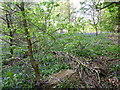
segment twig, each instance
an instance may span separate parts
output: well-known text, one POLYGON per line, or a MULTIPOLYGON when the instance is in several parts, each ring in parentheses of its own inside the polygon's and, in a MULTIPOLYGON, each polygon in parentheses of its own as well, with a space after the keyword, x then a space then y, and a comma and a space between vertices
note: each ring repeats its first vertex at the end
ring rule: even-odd
POLYGON ((5 42, 13 45, 20 46, 20 47, 22 46, 14 43, 12 43, 4 39, 0 38, 1 40, 5 42))
POLYGON ((55 40, 56 38, 50 34, 46 32, 46 31, 41 29, 41 28, 30 21, 29 22, 40 30, 44 32, 50 36, 55 40))
MULTIPOLYGON (((19 59, 14 63, 11 64, 13 65, 6 65, 7 67, 1 69, 0 71, 4 70, 15 65, 16 64, 20 62, 22 62, 28 66, 28 67, 32 67, 28 64, 26 64, 25 60, 23 58, 15 57, 15 59, 19 59)), ((13 60, 13 62, 14 62, 14 61, 13 60)))
POLYGON ((34 44, 41 41, 42 40, 37 40, 33 42, 31 43, 34 44))

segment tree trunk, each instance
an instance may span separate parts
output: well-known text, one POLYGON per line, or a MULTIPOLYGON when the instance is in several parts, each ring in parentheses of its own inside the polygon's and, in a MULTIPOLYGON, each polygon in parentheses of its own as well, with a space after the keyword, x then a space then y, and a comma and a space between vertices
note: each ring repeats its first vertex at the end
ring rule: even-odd
POLYGON ((28 50, 30 61, 35 72, 35 80, 36 82, 40 82, 40 76, 38 64, 35 60, 33 56, 33 50, 32 52, 33 47, 32 49, 32 43, 30 38, 27 24, 27 20, 25 19, 26 17, 24 5, 24 2, 21 2, 20 7, 19 7, 22 13, 23 19, 23 25, 25 32, 27 42, 28 46, 28 50))
MULTIPOLYGON (((7 26, 10 31, 9 36, 12 37, 13 37, 13 34, 11 30, 12 21, 11 20, 11 15, 10 10, 8 14, 7 12, 6 15, 7 26)), ((13 39, 12 38, 8 39, 10 40, 10 48, 11 46, 10 51, 11 56, 10 57, 14 56, 13 55, 13 47, 12 49, 13 44, 11 43, 13 43, 13 39)))
MULTIPOLYGON (((117 16, 118 20, 118 33, 120 33, 120 7, 118 7, 118 18, 117 16)), ((119 1, 119 3, 120 3, 120 2, 119 1)), ((120 38, 120 35, 119 36, 120 38)))
POLYGON ((95 26, 96 36, 98 36, 98 31, 97 26, 95 26))

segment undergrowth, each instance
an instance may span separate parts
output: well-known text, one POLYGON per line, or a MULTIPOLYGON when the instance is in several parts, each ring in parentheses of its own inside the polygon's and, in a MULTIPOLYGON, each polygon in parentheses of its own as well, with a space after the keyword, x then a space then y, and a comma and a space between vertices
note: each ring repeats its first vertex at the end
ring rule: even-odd
MULTIPOLYGON (((67 52, 72 54, 78 57, 82 57, 91 59, 95 59, 98 55, 107 56, 112 58, 116 58, 120 59, 119 52, 119 46, 114 44, 109 40, 108 39, 107 34, 101 34, 97 36, 93 35, 79 34, 71 34, 66 33, 64 34, 55 34, 56 40, 49 50, 47 48, 49 47, 45 47, 43 46, 44 50, 42 50, 40 50, 36 53, 34 55, 35 59, 39 61, 39 67, 41 75, 42 78, 44 79, 50 75, 60 71, 60 70, 65 69, 69 69, 71 68, 69 64, 67 62, 63 62, 65 57, 60 58, 56 58, 52 53, 50 53, 52 51, 58 51, 67 52), (45 50, 49 52, 45 53, 45 52, 44 49, 45 50), (43 54, 44 56, 44 58, 43 59, 43 54)), ((4 87, 13 87, 11 88, 25 87, 32 88, 34 81, 34 72, 29 62, 29 58, 25 58, 25 60, 26 64, 22 62, 20 62, 6 69, 3 69, 2 74, 2 78, 4 87), (28 64, 29 66, 25 65, 28 64)), ((62 87, 66 88, 70 87, 73 88, 77 86, 71 83, 67 84, 65 84, 65 82, 59 86, 58 87, 58 88, 62 88, 62 87)), ((118 72, 116 71, 120 70, 120 64, 113 66, 111 66, 111 72, 118 72)), ((3 62, 9 59, 7 55, 6 56, 3 50, 3 62)), ((16 48, 16 53, 15 55, 19 55, 19 54, 17 54, 19 52, 19 48, 18 51, 16 48)), ((49 40, 45 42, 52 42, 49 40)), ((24 54, 21 50, 21 54, 24 54)), ((120 77, 119 78, 120 80, 120 77)))

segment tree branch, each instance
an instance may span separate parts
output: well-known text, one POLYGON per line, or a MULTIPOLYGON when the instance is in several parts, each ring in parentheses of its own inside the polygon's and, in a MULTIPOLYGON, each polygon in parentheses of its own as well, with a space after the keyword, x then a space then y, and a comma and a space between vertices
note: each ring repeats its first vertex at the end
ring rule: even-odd
MULTIPOLYGON (((30 21, 29 22, 40 30, 44 32, 46 31, 41 29, 41 28, 30 21)), ((51 36, 55 41, 56 38, 50 34, 46 32, 49 36, 51 36)))
POLYGON ((9 11, 2 8, 0 8, 0 9, 4 11, 9 12, 9 11))
POLYGON ((1 40, 7 43, 14 45, 21 47, 21 45, 13 43, 10 42, 4 39, 0 38, 1 40))
POLYGON ((113 4, 118 4, 115 2, 111 2, 111 3, 101 8, 100 9, 100 10, 108 7, 113 4))
POLYGON ((6 22, 8 21, 4 18, 2 17, 1 17, 0 18, 6 22))
POLYGON ((37 40, 31 43, 34 44, 42 40, 37 40))

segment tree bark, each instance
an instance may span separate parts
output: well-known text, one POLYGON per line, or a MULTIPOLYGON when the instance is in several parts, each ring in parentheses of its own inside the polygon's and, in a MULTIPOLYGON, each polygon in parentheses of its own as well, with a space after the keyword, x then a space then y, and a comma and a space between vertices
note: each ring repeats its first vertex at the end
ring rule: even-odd
MULTIPOLYGON (((12 23, 11 18, 11 14, 9 10, 8 14, 6 11, 6 19, 7 23, 6 21, 8 29, 10 30, 9 35, 11 37, 13 37, 13 32, 12 34, 11 27, 12 24, 11 21, 12 23)), ((13 47, 12 49, 13 44, 11 43, 13 43, 13 39, 12 38, 8 39, 10 40, 10 48, 11 46, 10 52, 12 58, 13 55, 13 47)))
POLYGON ((22 23, 23 21, 23 25, 25 32, 26 38, 28 46, 28 50, 30 61, 35 72, 35 80, 36 82, 40 82, 40 76, 38 64, 35 60, 33 56, 33 50, 32 52, 33 47, 32 49, 32 44, 29 34, 27 23, 25 11, 24 5, 24 1, 23 3, 22 1, 19 7, 22 13, 23 18, 22 23))

